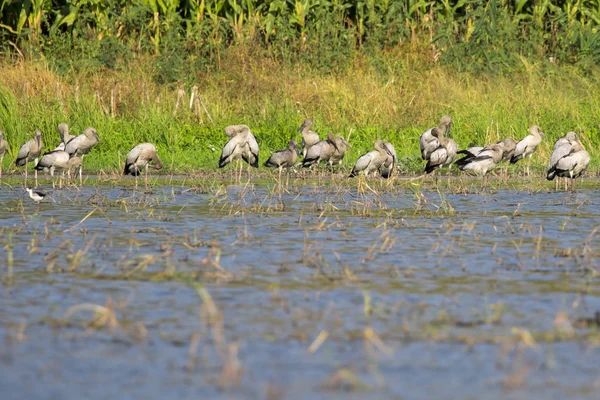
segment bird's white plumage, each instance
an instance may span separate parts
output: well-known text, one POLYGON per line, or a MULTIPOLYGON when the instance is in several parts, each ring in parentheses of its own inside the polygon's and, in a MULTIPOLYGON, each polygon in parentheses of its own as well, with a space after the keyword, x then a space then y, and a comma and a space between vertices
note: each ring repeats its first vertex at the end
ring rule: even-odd
MULTIPOLYGON (((423 160, 429 160, 431 154, 441 145, 438 139, 433 133, 434 128, 430 128, 421 135, 420 140, 421 155, 423 160)), ((449 135, 452 123, 452 119, 449 115, 444 115, 440 120, 439 126, 437 127, 444 135, 449 135)))
POLYGON ((246 125, 234 125, 226 128, 226 132, 237 132, 227 143, 224 147, 219 162, 219 167, 221 168, 230 163, 240 158, 244 159, 248 163, 254 167, 258 167, 259 146, 257 140, 246 125))
POLYGON ((473 173, 480 176, 484 176, 495 167, 502 159, 503 149, 504 145, 500 143, 496 143, 488 146, 479 151, 476 156, 469 159, 466 163, 459 166, 461 170, 473 173))
POLYGON ((544 135, 540 128, 534 125, 529 128, 530 134, 517 143, 514 153, 511 159, 511 163, 514 163, 521 159, 528 157, 531 157, 541 142, 544 135))
MULTIPOLYGON (((358 175, 359 173, 363 173, 368 176, 372 172, 379 171, 383 164, 387 164, 390 169, 393 162, 393 156, 385 143, 381 140, 377 140, 374 144, 375 150, 369 151, 358 159, 354 166, 350 176, 352 177, 358 175)), ((388 175, 385 177, 389 177, 389 173, 388 175)))
POLYGON ((140 174, 143 169, 151 164, 154 169, 162 169, 162 163, 158 155, 156 147, 151 143, 142 143, 134 146, 127 156, 124 173, 136 176, 140 174))
POLYGON ((22 146, 19 151, 15 163, 18 166, 22 166, 26 165, 30 161, 32 161, 36 158, 41 154, 43 148, 43 144, 41 136, 41 131, 36 130, 34 139, 29 140, 22 146))
POLYGON ((99 138, 95 129, 89 126, 82 134, 75 137, 68 141, 65 146, 65 150, 71 157, 76 156, 83 156, 91 151, 92 148, 99 142, 99 138))
POLYGON ((581 176, 586 169, 590 161, 590 156, 581 143, 574 132, 568 132, 566 135, 558 139, 555 143, 548 170, 547 177, 548 180, 553 180, 555 176, 564 177, 573 179, 581 176))

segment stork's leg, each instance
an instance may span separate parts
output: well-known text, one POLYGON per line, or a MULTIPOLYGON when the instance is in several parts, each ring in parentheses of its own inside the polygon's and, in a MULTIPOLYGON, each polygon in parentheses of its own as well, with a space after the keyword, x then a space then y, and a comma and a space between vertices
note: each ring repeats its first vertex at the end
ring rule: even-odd
POLYGON ((81 163, 79 168, 79 172, 80 186, 82 186, 82 170, 84 155, 82 155, 81 158, 81 163))
POLYGON ((27 187, 28 177, 27 162, 26 161, 25 168, 25 183, 27 187))
MULTIPOLYGON (((38 184, 38 179, 37 168, 34 173, 35 177, 35 185, 37 188, 38 184)), ((37 165, 38 161, 38 158, 35 158, 34 162, 34 166, 37 165)))
POLYGON ((281 189, 282 184, 281 179, 282 171, 282 167, 281 164, 278 168, 279 172, 278 177, 278 182, 281 189))
POLYGON ((148 164, 146 164, 145 169, 145 184, 147 190, 148 184, 148 164))
POLYGON ((2 178, 2 167, 3 157, 0 157, 0 181, 2 178))

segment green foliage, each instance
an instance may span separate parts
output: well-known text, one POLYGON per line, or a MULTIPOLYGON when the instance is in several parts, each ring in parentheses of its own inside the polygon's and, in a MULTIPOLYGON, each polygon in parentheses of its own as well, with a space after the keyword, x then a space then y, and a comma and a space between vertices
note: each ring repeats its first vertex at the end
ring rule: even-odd
POLYGON ((415 45, 425 53, 429 49, 430 62, 440 61, 461 70, 477 72, 509 73, 524 69, 522 60, 534 61, 551 58, 555 62, 576 64, 585 70, 600 62, 600 0, 485 0, 397 1, 387 0, 240 0, 0 0, 0 40, 7 52, 20 51, 26 56, 37 56, 40 51, 58 67, 80 69, 94 66, 120 68, 139 54, 155 54, 158 63, 155 76, 158 82, 175 82, 188 79, 190 73, 221 69, 223 51, 232 46, 242 46, 263 52, 267 57, 293 64, 307 64, 320 72, 343 71, 351 66, 357 52, 375 53, 415 45))

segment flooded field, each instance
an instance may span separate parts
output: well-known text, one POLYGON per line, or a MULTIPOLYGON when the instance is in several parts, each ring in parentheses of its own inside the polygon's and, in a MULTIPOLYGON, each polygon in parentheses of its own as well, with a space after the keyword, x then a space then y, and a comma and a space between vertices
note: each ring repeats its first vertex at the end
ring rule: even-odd
POLYGON ((513 187, 497 182, 487 189, 470 184, 437 190, 407 181, 355 183, 293 181, 287 189, 268 181, 238 185, 158 180, 150 191, 113 181, 53 191, 50 198, 38 205, 25 195, 22 187, 0 186, 0 338, 0 386, 9 399, 203 398, 294 399, 390 398, 397 399, 573 399, 596 398, 600 389, 600 339, 599 181, 589 181, 572 193, 555 192, 551 185, 530 189, 530 182, 513 187))

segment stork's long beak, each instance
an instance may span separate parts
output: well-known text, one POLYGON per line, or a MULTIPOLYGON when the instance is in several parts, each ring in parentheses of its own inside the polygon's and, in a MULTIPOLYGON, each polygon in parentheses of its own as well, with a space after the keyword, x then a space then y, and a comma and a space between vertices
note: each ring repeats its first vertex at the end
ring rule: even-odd
POLYGON ((393 156, 390 150, 386 144, 384 144, 384 149, 385 147, 386 152, 389 156, 393 157, 393 156))
POLYGON ((94 136, 99 144, 100 140, 100 139, 97 133, 95 133, 94 136))

